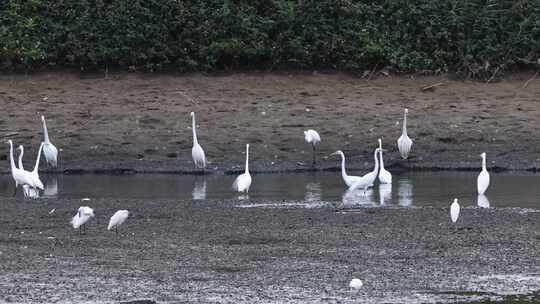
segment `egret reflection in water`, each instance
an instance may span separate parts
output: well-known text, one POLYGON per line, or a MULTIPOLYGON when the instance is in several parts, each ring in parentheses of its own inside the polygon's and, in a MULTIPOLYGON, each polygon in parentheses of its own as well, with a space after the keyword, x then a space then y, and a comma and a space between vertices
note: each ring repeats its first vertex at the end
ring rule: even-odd
POLYGON ((413 186, 411 180, 406 178, 401 178, 398 182, 398 202, 400 206, 402 206, 407 207, 412 206, 413 200, 412 201, 413 191, 413 186))
POLYGON ((202 180, 196 179, 193 187, 192 194, 192 199, 195 200, 205 200, 207 192, 206 188, 206 180, 204 177, 202 180))
POLYGON ((375 206, 376 202, 374 198, 374 193, 373 188, 369 188, 365 193, 363 189, 349 189, 343 194, 342 199, 342 207, 368 206, 375 206))
POLYGON ((383 206, 390 202, 391 202, 392 190, 392 184, 379 184, 379 193, 380 205, 383 206))
POLYGON ((477 198, 477 205, 482 208, 490 208, 490 202, 487 197, 486 195, 478 195, 477 198))
POLYGON ((56 176, 48 176, 45 182, 45 188, 44 186, 43 196, 48 197, 56 197, 58 194, 58 180, 56 176))
POLYGON ((322 197, 321 192, 321 187, 320 183, 316 182, 311 182, 306 184, 306 189, 304 198, 305 202, 310 203, 316 202, 320 202, 322 197))

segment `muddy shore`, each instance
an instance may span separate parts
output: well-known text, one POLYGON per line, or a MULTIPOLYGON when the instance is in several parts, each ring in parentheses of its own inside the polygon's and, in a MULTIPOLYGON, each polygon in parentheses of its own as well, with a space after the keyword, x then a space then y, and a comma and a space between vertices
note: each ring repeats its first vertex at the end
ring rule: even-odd
POLYGON ((238 201, 197 201, 94 200, 85 203, 95 209, 96 217, 89 224, 86 235, 80 235, 67 224, 80 204, 79 200, 47 199, 32 201, 17 199, 3 199, 0 208, 0 302, 33 303, 102 303, 151 298, 159 303, 350 303, 413 302, 417 303, 450 302, 474 298, 477 293, 480 298, 500 298, 499 294, 526 293, 540 289, 540 213, 516 209, 464 209, 456 228, 450 222, 447 208, 364 208, 348 211, 333 207, 307 209, 303 208, 238 208, 238 201), (116 210, 127 208, 133 213, 117 235, 105 229, 110 215, 116 210), (351 291, 347 286, 353 276, 362 279, 365 286, 358 292, 351 291))
MULTIPOLYGON (((199 140, 209 159, 209 172, 220 173, 242 170, 245 143, 252 143, 251 166, 253 171, 289 171, 310 169, 311 147, 303 141, 303 129, 314 128, 320 132, 323 141, 319 148, 319 168, 329 169, 338 167, 338 159, 324 157, 341 148, 348 157, 348 166, 357 169, 372 167, 372 152, 380 136, 387 151, 386 165, 395 169, 477 169, 480 165, 479 153, 488 152, 488 167, 493 169, 540 170, 540 137, 536 127, 540 124, 540 80, 531 81, 526 88, 521 88, 530 75, 525 73, 511 76, 501 82, 488 84, 470 81, 451 80, 446 77, 419 77, 403 76, 381 77, 369 81, 347 74, 306 72, 259 73, 255 72, 218 75, 111 74, 106 78, 101 75, 83 76, 63 71, 30 75, 4 75, 0 77, 0 140, 13 139, 15 143, 26 145, 26 162, 32 163, 42 135, 39 117, 42 113, 47 117, 52 141, 60 150, 60 172, 193 172, 191 157, 192 136, 189 112, 197 111, 199 140), (395 143, 400 134, 403 107, 410 107, 409 134, 415 141, 411 161, 400 160, 395 143), (442 82, 434 91, 421 92, 421 86, 442 82)), ((0 145, 0 160, 6 161, 0 172, 8 173, 7 144, 0 145)))

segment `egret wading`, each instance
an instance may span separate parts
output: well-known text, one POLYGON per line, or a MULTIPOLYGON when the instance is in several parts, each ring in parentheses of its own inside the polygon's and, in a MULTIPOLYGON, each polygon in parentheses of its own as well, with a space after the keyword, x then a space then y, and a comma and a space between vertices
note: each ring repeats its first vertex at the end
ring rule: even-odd
POLYGON ((380 169, 378 177, 380 183, 383 184, 391 184, 392 182, 392 176, 390 172, 385 169, 384 164, 383 157, 382 140, 378 138, 380 153, 379 152, 380 165, 380 169))
POLYGON ((41 115, 41 118, 43 126, 44 140, 43 153, 45 157, 48 166, 54 168, 58 167, 57 166, 58 151, 57 149, 50 141, 46 124, 45 117, 41 115))
POLYGON ((205 153, 202 147, 199 145, 197 137, 196 128, 196 121, 195 114, 196 113, 192 112, 190 114, 192 118, 192 126, 193 138, 192 157, 195 167, 198 168, 202 169, 203 174, 206 166, 206 160, 205 153))
MULTIPOLYGON (((37 171, 28 171, 24 169, 24 166, 22 161, 24 153, 24 147, 21 145, 19 145, 18 150, 21 150, 18 158, 18 162, 19 168, 28 178, 31 182, 31 184, 26 184, 22 186, 23 190, 23 193, 25 197, 35 198, 39 197, 39 193, 38 189, 44 190, 43 184, 39 178, 37 171)), ((41 153, 41 145, 36 163, 39 164, 39 157, 41 153)))
POLYGON ((408 109, 405 109, 404 112, 403 125, 402 130, 402 134, 397 141, 398 147, 400 154, 403 159, 408 159, 411 148, 413 143, 411 139, 408 137, 407 130, 407 119, 408 109))
POLYGON ((12 140, 8 140, 7 142, 10 146, 10 165, 11 169, 12 177, 15 183, 15 190, 13 194, 15 197, 19 184, 22 188, 24 185, 31 186, 32 182, 30 178, 26 173, 25 175, 25 171, 16 167, 13 154, 13 144, 12 140))
POLYGON ((321 140, 320 136, 317 131, 313 130, 314 129, 310 129, 306 131, 304 131, 305 141, 310 144, 312 145, 312 154, 313 152, 312 161, 313 167, 316 163, 316 146, 321 140))
POLYGON ((345 163, 345 157, 344 153, 340 150, 339 150, 329 155, 331 156, 334 155, 340 155, 341 157, 341 172, 342 178, 345 183, 348 187, 350 187, 361 179, 361 177, 348 175, 346 172, 345 163))
POLYGON ((249 172, 249 144, 246 144, 246 153, 245 168, 245 172, 237 177, 233 183, 232 187, 235 191, 248 193, 252 180, 251 176, 249 172))
POLYGON ((490 182, 490 176, 486 168, 486 154, 485 152, 480 155, 482 159, 482 169, 478 176, 477 181, 477 190, 479 195, 483 195, 485 193, 489 186, 490 182))
POLYGON ((359 189, 363 189, 365 195, 367 188, 373 186, 374 183, 377 177, 379 170, 378 153, 380 153, 380 148, 376 148, 374 151, 374 163, 375 161, 374 169, 370 172, 366 174, 363 176, 348 189, 352 190, 359 189))
POLYGON ((118 233, 118 226, 122 225, 126 220, 128 218, 129 214, 128 210, 117 210, 110 219, 107 229, 108 230, 112 230, 110 229, 115 228, 115 231, 117 235, 118 233))

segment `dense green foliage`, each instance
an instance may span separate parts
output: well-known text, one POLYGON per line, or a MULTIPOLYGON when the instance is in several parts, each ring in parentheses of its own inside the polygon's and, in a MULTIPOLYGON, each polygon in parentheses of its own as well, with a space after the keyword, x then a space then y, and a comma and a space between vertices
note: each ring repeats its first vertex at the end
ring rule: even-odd
POLYGON ((536 61, 540 54, 540 0, 344 0, 145 0, 0 0, 0 69, 27 69, 56 66, 86 69, 105 66, 117 66, 130 69, 192 71, 240 68, 331 68, 347 70, 361 70, 388 65, 405 72, 429 71, 433 72, 460 71, 472 74, 492 72, 496 69, 504 70, 521 62, 536 61))

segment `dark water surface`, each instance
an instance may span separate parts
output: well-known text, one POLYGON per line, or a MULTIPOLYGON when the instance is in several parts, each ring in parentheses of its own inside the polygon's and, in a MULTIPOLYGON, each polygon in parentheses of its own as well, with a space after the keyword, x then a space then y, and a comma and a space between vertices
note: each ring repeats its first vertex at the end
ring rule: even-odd
MULTIPOLYGON (((317 172, 312 173, 278 174, 262 174, 252 175, 253 180, 249 195, 251 199, 274 201, 298 202, 299 206, 317 207, 326 202, 337 202, 347 206, 386 206, 420 207, 431 206, 435 207, 448 206, 454 197, 459 197, 461 206, 540 208, 540 175, 527 173, 491 173, 491 184, 485 196, 476 196, 476 182, 477 172, 416 172, 394 175, 392 185, 376 185, 365 194, 361 191, 348 192, 339 172, 317 172)), ((165 198, 185 200, 213 199, 225 199, 238 198, 239 194, 232 191, 231 186, 235 176, 229 175, 213 175, 205 176, 157 174, 111 175, 84 174, 86 175, 41 175, 46 188, 39 196, 44 197, 73 198, 129 198, 150 199, 165 198)), ((1 175, 0 180, 0 196, 6 197, 12 195, 14 185, 10 175, 1 175)))

